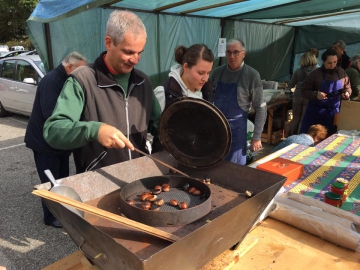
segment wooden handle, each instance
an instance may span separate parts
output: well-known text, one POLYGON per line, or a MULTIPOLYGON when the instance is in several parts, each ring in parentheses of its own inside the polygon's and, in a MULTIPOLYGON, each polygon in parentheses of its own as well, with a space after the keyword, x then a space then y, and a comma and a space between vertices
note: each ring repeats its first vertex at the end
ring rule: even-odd
POLYGON ((179 241, 180 237, 174 235, 144 224, 120 216, 102 209, 68 198, 47 190, 42 189, 38 190, 34 190, 32 193, 43 198, 51 200, 60 203, 68 205, 82 211, 90 213, 95 215, 118 223, 147 233, 169 241, 174 242, 179 241))

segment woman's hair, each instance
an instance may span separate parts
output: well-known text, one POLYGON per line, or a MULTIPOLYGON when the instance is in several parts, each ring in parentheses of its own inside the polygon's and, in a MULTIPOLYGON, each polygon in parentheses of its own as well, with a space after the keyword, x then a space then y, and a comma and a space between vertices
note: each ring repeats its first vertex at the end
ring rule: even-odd
POLYGON ((314 54, 310 52, 305 52, 301 57, 300 62, 300 66, 302 67, 315 66, 317 63, 317 59, 314 54))
POLYGON ((333 49, 331 48, 327 48, 329 49, 325 50, 321 57, 322 61, 326 62, 325 61, 327 60, 328 56, 337 56, 337 52, 333 49))
POLYGON ((318 49, 314 48, 311 48, 307 51, 313 53, 314 54, 317 59, 319 55, 319 53, 318 49))
POLYGON ((175 49, 175 61, 180 64, 182 65, 186 63, 187 63, 188 67, 190 68, 195 65, 196 65, 199 59, 201 59, 212 63, 214 60, 214 56, 211 50, 206 46, 202 44, 195 44, 187 48, 181 45, 179 46, 175 49))
POLYGON ((312 125, 308 130, 307 134, 311 136, 311 137, 315 139, 316 138, 319 140, 317 141, 321 141, 325 139, 327 135, 327 129, 323 125, 317 124, 316 125, 312 125))
POLYGON ((358 54, 354 56, 350 59, 351 63, 352 66, 357 67, 357 64, 360 60, 360 54, 358 54))

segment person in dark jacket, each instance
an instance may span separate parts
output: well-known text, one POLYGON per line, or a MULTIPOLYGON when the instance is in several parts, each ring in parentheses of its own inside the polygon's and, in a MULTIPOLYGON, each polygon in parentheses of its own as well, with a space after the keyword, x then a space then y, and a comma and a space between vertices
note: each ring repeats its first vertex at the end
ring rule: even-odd
POLYGON ((212 51, 206 46, 202 44, 194 44, 188 48, 184 46, 178 46, 175 50, 175 60, 178 64, 172 66, 169 74, 169 78, 154 90, 155 94, 159 101, 162 110, 170 105, 175 99, 183 96, 202 99, 212 102, 213 96, 212 82, 208 81, 210 73, 212 69, 214 58, 212 51))
POLYGON ((300 63, 301 67, 296 70, 292 76, 290 81, 288 85, 289 88, 292 88, 296 86, 293 97, 293 105, 292 103, 293 117, 290 127, 290 135, 294 135, 298 134, 299 129, 306 107, 309 100, 302 98, 302 85, 307 76, 315 69, 317 68, 317 60, 315 56, 312 52, 306 52, 301 56, 300 63))
MULTIPOLYGON (((55 107, 57 99, 69 74, 79 66, 86 64, 86 58, 77 52, 72 52, 64 58, 60 65, 45 75, 38 85, 33 107, 26 131, 25 138, 25 142, 27 147, 33 150, 35 162, 38 174, 42 183, 50 182, 43 170, 49 169, 57 180, 69 176, 69 161, 70 151, 66 151, 55 149, 46 142, 43 136, 43 129, 45 121, 50 117, 55 107)), ((44 224, 56 227, 61 227, 61 225, 49 210, 44 203, 42 203, 44 215, 44 224)))
POLYGON ((335 42, 334 42, 332 46, 332 47, 337 53, 338 58, 337 62, 337 66, 343 68, 345 71, 350 65, 350 57, 346 54, 345 50, 346 44, 343 40, 339 40, 335 42))
POLYGON ((351 66, 345 70, 345 71, 349 78, 352 91, 352 93, 350 97, 350 99, 355 100, 359 100, 358 98, 360 91, 360 54, 357 54, 351 58, 351 66))
POLYGON ((348 100, 351 94, 351 89, 348 77, 345 72, 341 67, 337 67, 337 52, 333 49, 329 47, 322 55, 322 66, 311 72, 305 80, 302 87, 302 96, 309 100, 302 122, 300 130, 300 133, 306 133, 311 125, 320 124, 326 127, 328 132, 328 136, 330 136, 336 132, 337 128, 334 124, 335 115, 340 112, 340 106, 341 98, 348 100))
POLYGON ((72 149, 77 173, 85 172, 90 163, 106 149, 107 154, 100 160, 94 168, 95 169, 140 157, 138 152, 131 152, 136 148, 145 151, 147 132, 156 135, 158 122, 161 112, 159 104, 153 92, 149 77, 142 72, 134 68, 138 63, 145 48, 147 34, 144 24, 134 13, 127 11, 113 11, 107 23, 105 41, 106 51, 100 54, 94 63, 83 66, 74 71, 66 82, 57 102, 56 108, 44 125, 44 138, 52 147, 65 150, 72 149))

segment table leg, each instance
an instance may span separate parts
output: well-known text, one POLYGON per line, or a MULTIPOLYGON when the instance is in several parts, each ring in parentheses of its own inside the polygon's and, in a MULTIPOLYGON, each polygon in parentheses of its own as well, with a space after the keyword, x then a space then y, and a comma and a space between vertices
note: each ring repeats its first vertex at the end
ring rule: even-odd
POLYGON ((285 124, 287 113, 287 103, 284 103, 282 106, 282 113, 281 126, 282 138, 284 138, 284 130, 285 124))
POLYGON ((268 110, 268 126, 267 137, 268 135, 267 139, 267 143, 271 145, 272 143, 272 133, 273 121, 274 109, 273 107, 269 107, 268 110))

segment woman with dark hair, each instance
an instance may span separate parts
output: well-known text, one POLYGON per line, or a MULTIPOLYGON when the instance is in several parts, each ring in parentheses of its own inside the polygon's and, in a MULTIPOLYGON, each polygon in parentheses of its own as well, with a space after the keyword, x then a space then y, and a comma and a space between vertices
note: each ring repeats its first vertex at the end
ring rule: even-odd
POLYGON ((300 67, 294 72, 288 85, 289 89, 290 88, 296 87, 294 92, 292 110, 293 108, 293 118, 291 122, 290 129, 290 135, 294 135, 298 134, 299 128, 308 103, 308 100, 302 97, 302 87, 303 83, 307 77, 312 71, 316 69, 317 60, 314 54, 310 52, 306 52, 301 56, 300 63, 300 67))
POLYGON ((188 48, 184 46, 178 46, 175 50, 175 60, 178 64, 172 66, 169 74, 169 78, 154 90, 155 94, 159 101, 162 110, 170 105, 176 98, 185 96, 188 97, 203 99, 212 102, 213 94, 212 83, 208 81, 210 73, 212 69, 214 58, 212 51, 206 46, 202 44, 194 44, 188 48))
POLYGON ((346 74, 348 75, 350 82, 351 85, 352 93, 350 97, 353 101, 353 99, 357 100, 360 92, 360 54, 357 54, 350 59, 351 61, 351 66, 345 70, 346 74))
POLYGON ((336 127, 334 124, 334 117, 339 111, 341 98, 345 99, 349 99, 351 92, 351 88, 348 77, 343 69, 337 67, 337 53, 334 49, 330 48, 323 53, 321 58, 323 63, 321 67, 311 72, 304 82, 302 92, 303 97, 309 100, 304 116, 300 130, 300 133, 306 133, 310 126, 316 124, 320 124, 326 127, 328 131, 328 137, 336 132, 336 127))

